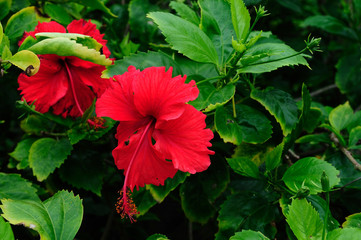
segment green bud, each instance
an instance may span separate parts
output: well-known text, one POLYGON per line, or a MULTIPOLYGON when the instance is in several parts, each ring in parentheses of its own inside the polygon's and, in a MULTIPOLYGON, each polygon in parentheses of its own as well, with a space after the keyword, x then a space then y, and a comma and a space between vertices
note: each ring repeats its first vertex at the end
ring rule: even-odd
POLYGON ((255 7, 256 15, 257 13, 257 18, 259 18, 270 15, 271 14, 267 13, 267 9, 266 11, 264 6, 259 6, 259 7, 257 10, 255 7))
POLYGON ((242 53, 246 50, 246 46, 244 44, 233 39, 233 36, 232 38, 232 45, 234 49, 238 52, 242 53))

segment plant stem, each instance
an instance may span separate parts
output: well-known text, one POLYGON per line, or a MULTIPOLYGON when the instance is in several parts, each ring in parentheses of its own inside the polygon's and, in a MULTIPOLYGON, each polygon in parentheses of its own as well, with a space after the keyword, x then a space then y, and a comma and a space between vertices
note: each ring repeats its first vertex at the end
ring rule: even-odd
POLYGON ((340 144, 339 140, 334 133, 331 133, 330 139, 331 137, 331 139, 338 147, 350 161, 354 166, 357 170, 361 171, 361 166, 357 161, 352 155, 350 151, 349 151, 344 147, 340 144))
POLYGON ((233 113, 233 117, 236 118, 237 117, 235 105, 235 100, 233 95, 232 99, 233 113))
POLYGON ((330 203, 330 199, 329 192, 324 193, 326 194, 326 208, 327 206, 325 216, 323 229, 322 236, 322 240, 325 240, 326 238, 326 229, 328 222, 328 218, 330 210, 329 207, 330 203))

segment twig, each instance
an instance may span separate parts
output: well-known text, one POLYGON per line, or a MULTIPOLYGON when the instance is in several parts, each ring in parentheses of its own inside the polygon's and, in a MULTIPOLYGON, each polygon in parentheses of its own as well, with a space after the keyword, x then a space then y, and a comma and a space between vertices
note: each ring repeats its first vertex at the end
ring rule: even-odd
POLYGON ((331 139, 338 147, 351 162, 357 170, 361 171, 361 166, 354 157, 353 157, 351 152, 349 151, 339 143, 339 140, 334 133, 331 133, 330 137, 331 139))

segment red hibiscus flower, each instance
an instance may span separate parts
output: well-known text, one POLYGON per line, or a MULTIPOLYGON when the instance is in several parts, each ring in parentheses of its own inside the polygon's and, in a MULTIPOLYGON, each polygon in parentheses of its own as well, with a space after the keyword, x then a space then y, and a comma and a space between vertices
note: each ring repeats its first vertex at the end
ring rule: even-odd
MULTIPOLYGON (((58 115, 76 117, 82 116, 84 111, 90 107, 95 97, 100 97, 110 84, 110 80, 101 78, 101 73, 106 67, 71 56, 64 57, 53 54, 47 54, 45 55, 39 55, 40 63, 40 68, 37 74, 30 77, 23 73, 18 77, 19 89, 25 100, 29 102, 34 102, 35 109, 42 113, 48 112, 51 107, 53 112, 58 115)), ((106 46, 107 41, 103 39, 103 35, 96 29, 96 25, 84 20, 74 20, 68 25, 66 29, 61 25, 55 22, 39 23, 33 32, 25 32, 23 38, 20 40, 19 45, 29 36, 35 37, 35 33, 45 32, 76 33, 91 36, 98 42, 103 45, 102 51, 107 58, 111 54, 106 46)))
POLYGON ((214 137, 211 129, 205 129, 205 115, 186 102, 196 99, 199 93, 194 81, 185 84, 186 77, 179 76, 172 78, 172 68, 165 72, 165 67, 151 67, 141 71, 137 70, 131 65, 126 73, 114 77, 115 81, 96 102, 96 112, 98 117, 106 116, 120 122, 117 129, 118 146, 112 152, 117 168, 124 169, 125 179, 118 209, 123 217, 128 215, 133 222, 132 215, 137 213, 134 205, 129 197, 127 190, 133 191, 134 187, 139 188, 146 184, 163 185, 166 179, 174 176, 178 169, 184 172, 194 173, 206 170, 210 164, 209 154, 215 154, 207 148, 212 145, 209 141, 214 137))

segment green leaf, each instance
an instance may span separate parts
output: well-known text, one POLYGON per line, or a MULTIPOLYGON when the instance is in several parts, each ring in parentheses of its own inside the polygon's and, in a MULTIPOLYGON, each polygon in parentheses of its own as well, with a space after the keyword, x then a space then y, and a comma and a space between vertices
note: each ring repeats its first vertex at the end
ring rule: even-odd
POLYGON ((282 179, 290 190, 296 192, 302 188, 306 187, 310 190, 310 194, 316 194, 322 191, 321 180, 321 176, 324 170, 329 179, 330 187, 331 188, 340 182, 340 178, 338 177, 339 171, 333 166, 327 162, 314 157, 308 157, 299 160, 289 168, 287 170, 284 175, 282 179))
POLYGON ((329 121, 331 125, 335 130, 339 132, 344 129, 352 122, 353 118, 353 111, 351 107, 348 102, 344 103, 346 104, 340 105, 332 110, 329 115, 329 121))
POLYGON ((54 20, 64 25, 68 25, 72 20, 72 18, 68 13, 64 7, 60 4, 54 4, 47 2, 45 2, 44 9, 45 13, 49 16, 54 20))
POLYGON ((159 234, 154 234, 150 236, 145 240, 168 240, 170 239, 165 236, 166 235, 159 234))
POLYGON ((358 40, 358 36, 357 35, 353 29, 349 28, 342 22, 336 18, 328 15, 324 16, 320 15, 315 15, 317 16, 313 16, 306 18, 302 24, 303 27, 308 27, 308 26, 320 28, 322 30, 326 31, 326 32, 338 35, 354 40, 358 40))
POLYGON ((295 127, 298 121, 298 109, 296 104, 291 95, 283 91, 278 89, 274 89, 269 87, 268 89, 262 90, 253 89, 251 93, 251 98, 259 102, 274 116, 276 120, 280 125, 283 131, 284 136, 287 136, 295 127))
POLYGON ((200 28, 212 41, 217 53, 218 57, 219 66, 223 66, 226 61, 230 57, 233 50, 232 43, 232 35, 234 35, 234 30, 232 24, 231 11, 230 6, 228 2, 223 0, 199 0, 199 5, 201 9, 201 17, 200 28))
POLYGON ((71 193, 66 191, 60 191, 53 196, 42 203, 29 200, 3 200, 2 203, 1 208, 3 212, 2 216, 12 224, 22 224, 38 232, 42 240, 51 240, 55 239, 60 240, 73 240, 81 224, 83 213, 82 200, 80 200, 79 196, 75 196, 71 193))
POLYGON ((27 50, 23 50, 18 52, 10 58, 6 60, 10 61, 9 62, 23 70, 29 76, 35 75, 38 71, 40 67, 40 61, 38 57, 32 52, 27 50))
POLYGON ((0 200, 6 199, 17 200, 26 200, 41 201, 36 193, 37 189, 32 186, 31 182, 28 181, 24 179, 18 174, 10 174, 0 173, 0 200))
POLYGON ((249 159, 245 157, 238 157, 234 158, 227 158, 227 161, 231 168, 237 173, 244 176, 255 178, 259 178, 259 170, 257 165, 249 159))
POLYGON ((234 118, 233 113, 232 106, 222 107, 217 108, 215 115, 215 126, 217 131, 225 142, 230 142, 236 145, 240 144, 243 141, 249 143, 263 143, 271 137, 272 131, 272 127, 271 123, 267 118, 267 117, 257 110, 253 108, 243 104, 238 104, 235 106, 236 114, 236 118, 234 118))
MULTIPOLYGON (((0 0, 0 21, 6 17, 10 11, 11 6, 12 4, 12 0, 0 0)), ((2 32, 2 29, 1 30, 2 32)))
POLYGON ((111 65, 112 61, 98 51, 94 49, 90 49, 80 44, 75 41, 68 38, 62 37, 55 38, 51 38, 45 39, 31 46, 27 50, 31 51, 38 55, 45 54, 56 54, 60 56, 74 56, 84 60, 92 62, 96 64, 103 65, 111 65))
MULTIPOLYGON (((131 0, 128 5, 129 19, 129 23, 131 32, 133 37, 138 37, 139 40, 143 42, 147 45, 151 42, 153 37, 158 31, 157 26, 151 21, 147 18, 147 14, 151 12, 160 11, 159 5, 151 3, 150 0, 131 0)), ((123 20, 126 21, 126 19, 123 20)))
POLYGON ((4 220, 0 215, 0 239, 3 240, 15 240, 13 232, 9 223, 4 221, 4 220))
POLYGON ((277 167, 281 164, 281 159, 284 146, 284 142, 283 142, 277 146, 271 151, 266 153, 265 156, 266 160, 265 161, 266 165, 266 169, 269 171, 271 171, 277 167))
MULTIPOLYGON (((1 45, 4 35, 3 28, 1 22, 0 23, 0 43, 1 45)), ((2 3, 1 4, 1 0, 0 1, 0 7, 2 3)))
POLYGON ((74 1, 90 8, 93 10, 99 10, 107 14, 112 17, 118 17, 112 13, 109 8, 106 7, 103 1, 99 0, 72 0, 74 1))
POLYGON ((212 84, 208 82, 205 82, 198 85, 197 84, 199 91, 199 95, 197 99, 188 103, 192 105, 193 106, 198 110, 204 109, 203 112, 208 112, 213 110, 224 105, 225 104, 234 96, 235 92, 235 87, 233 84, 229 84, 219 89, 215 88, 212 84))
POLYGON ((241 232, 235 232, 237 233, 228 240, 270 240, 260 232, 258 232, 250 230, 244 230, 241 232))
POLYGON ((70 143, 68 139, 63 138, 59 140, 56 140, 52 138, 41 138, 33 143, 30 149, 29 154, 29 162, 30 166, 33 170, 34 175, 36 176, 39 181, 42 181, 48 177, 56 168, 61 166, 66 158, 70 153, 72 149, 72 145, 70 143))
POLYGON ((356 146, 358 142, 361 138, 361 126, 356 126, 358 127, 353 128, 350 133, 349 138, 349 147, 351 147, 356 146))
POLYGON ((140 188, 139 190, 133 190, 132 197, 136 206, 137 206, 137 210, 139 211, 139 215, 143 215, 148 212, 150 208, 157 204, 157 201, 152 197, 151 193, 144 188, 140 188))
POLYGON ((327 240, 337 240, 354 239, 360 239, 361 235, 361 229, 359 228, 345 228, 343 229, 336 229, 328 233, 327 238, 327 240))
POLYGON ((334 218, 329 210, 329 207, 327 203, 323 198, 318 195, 311 195, 306 198, 309 201, 319 214, 320 218, 324 220, 327 213, 329 215, 328 218, 328 222, 326 228, 327 231, 329 232, 339 227, 340 225, 338 221, 334 218))
POLYGON ((25 31, 33 31, 38 22, 46 22, 50 21, 50 18, 45 18, 41 16, 36 8, 32 6, 33 7, 30 7, 24 8, 15 14, 10 17, 8 21, 5 29, 5 33, 11 41, 22 36, 25 31))
POLYGON ((173 2, 170 2, 169 6, 176 11, 179 16, 188 21, 196 25, 199 25, 200 21, 199 17, 197 15, 190 7, 185 4, 181 2, 171 1, 173 2))
POLYGON ((212 63, 218 65, 218 58, 216 50, 212 42, 205 33, 196 26, 188 21, 176 16, 169 13, 157 12, 153 12, 146 15, 150 18, 157 24, 162 32, 165 36, 167 42, 171 44, 173 48, 186 56, 194 61, 212 63))
POLYGON ((152 195, 155 200, 159 203, 161 203, 166 197, 169 193, 179 186, 179 184, 183 183, 187 177, 188 175, 189 174, 180 171, 179 170, 173 178, 169 178, 165 180, 164 185, 157 186, 150 184, 146 185, 146 189, 148 189, 152 195))
POLYGON ((102 77, 107 78, 112 77, 116 75, 120 75, 127 71, 128 67, 131 65, 138 69, 143 70, 146 68, 155 66, 158 67, 165 66, 168 70, 171 66, 173 69, 173 76, 183 75, 180 68, 174 60, 168 55, 162 52, 154 52, 150 51, 146 53, 141 52, 127 56, 122 59, 115 61, 113 65, 107 66, 107 69, 103 72, 102 77))
POLYGON ((29 151, 31 146, 37 139, 38 138, 27 138, 22 140, 17 144, 17 145, 13 152, 9 153, 10 156, 20 162, 26 160, 28 160, 29 151))
POLYGON ((323 133, 319 134, 315 134, 305 135, 296 140, 295 143, 301 143, 299 144, 306 143, 314 144, 323 143, 331 143, 332 141, 330 140, 329 133, 323 133))
POLYGON ((360 228, 361 226, 361 213, 356 213, 351 215, 347 217, 346 216, 346 220, 342 225, 343 228, 360 228))
POLYGON ((249 31, 250 27, 250 21, 251 19, 248 11, 244 4, 243 0, 232 0, 230 1, 231 7, 232 19, 233 27, 234 27, 238 42, 239 41, 245 42, 247 40, 246 37, 249 31))
POLYGON ((242 143, 235 148, 235 152, 232 156, 233 158, 238 157, 247 158, 254 162, 258 167, 265 162, 265 154, 269 151, 271 150, 268 146, 267 144, 254 144, 242 143))
POLYGON ((298 240, 317 239, 321 239, 323 227, 323 223, 319 216, 317 212, 312 206, 306 199, 294 199, 289 207, 288 212, 286 215, 286 220, 293 232, 296 236, 298 240))

